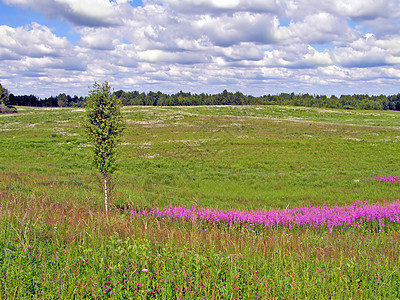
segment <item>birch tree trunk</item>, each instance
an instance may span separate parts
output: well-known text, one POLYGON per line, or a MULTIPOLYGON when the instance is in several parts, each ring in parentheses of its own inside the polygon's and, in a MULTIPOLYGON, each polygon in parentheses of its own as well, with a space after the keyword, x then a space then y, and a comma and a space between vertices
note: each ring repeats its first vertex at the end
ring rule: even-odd
POLYGON ((104 183, 104 199, 106 214, 108 211, 108 197, 112 202, 112 186, 108 187, 108 182, 112 183, 112 174, 116 168, 116 158, 117 153, 115 147, 119 144, 119 139, 125 127, 121 112, 122 102, 111 92, 111 88, 107 82, 102 85, 95 83, 92 90, 89 91, 89 96, 86 102, 86 118, 84 124, 89 140, 93 146, 93 154, 94 161, 99 173, 103 175, 104 183))
POLYGON ((104 185, 105 201, 105 208, 107 214, 108 211, 108 198, 107 183, 107 175, 104 175, 104 185))

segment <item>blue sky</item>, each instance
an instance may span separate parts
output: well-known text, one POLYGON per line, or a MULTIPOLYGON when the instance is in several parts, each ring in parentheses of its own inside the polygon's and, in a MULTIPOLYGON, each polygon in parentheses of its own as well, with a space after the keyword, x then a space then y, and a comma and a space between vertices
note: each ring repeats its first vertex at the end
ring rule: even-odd
POLYGON ((6 5, 2 2, 0 2, 0 15, 1 25, 7 25, 11 27, 15 27, 24 26, 33 22, 40 24, 44 24, 48 27, 52 29, 53 33, 59 36, 66 36, 72 43, 76 44, 80 37, 79 35, 75 33, 71 25, 67 23, 62 21, 58 18, 45 18, 44 15, 38 12, 35 12, 28 8, 26 9, 22 9, 15 6, 6 5))
POLYGON ((65 93, 72 95, 87 95, 88 89, 93 83, 107 81, 117 90, 161 91, 167 93, 174 93, 179 91, 217 93, 225 89, 254 95, 273 94, 284 92, 336 95, 359 93, 392 95, 400 92, 400 0, 209 0, 113 0, 0 0, 0 83, 14 94, 33 94, 43 97, 65 93))

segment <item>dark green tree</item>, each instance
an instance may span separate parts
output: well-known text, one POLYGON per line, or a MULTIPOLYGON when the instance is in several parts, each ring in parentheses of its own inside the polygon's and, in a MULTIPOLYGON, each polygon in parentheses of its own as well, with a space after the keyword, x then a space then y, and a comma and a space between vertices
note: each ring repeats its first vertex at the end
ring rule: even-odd
POLYGON ((108 199, 109 192, 108 187, 111 175, 116 169, 116 152, 119 141, 125 127, 125 124, 121 112, 121 102, 111 91, 111 86, 106 82, 101 85, 95 82, 92 89, 89 93, 86 104, 86 116, 84 124, 89 140, 93 147, 94 163, 102 177, 104 181, 104 192, 105 210, 108 211, 108 199))
POLYGON ((60 93, 57 97, 57 105, 60 107, 67 107, 68 105, 68 99, 66 94, 64 93, 60 93))
POLYGON ((13 113, 18 111, 11 105, 9 97, 9 93, 8 90, 3 87, 0 82, 0 113, 13 113))

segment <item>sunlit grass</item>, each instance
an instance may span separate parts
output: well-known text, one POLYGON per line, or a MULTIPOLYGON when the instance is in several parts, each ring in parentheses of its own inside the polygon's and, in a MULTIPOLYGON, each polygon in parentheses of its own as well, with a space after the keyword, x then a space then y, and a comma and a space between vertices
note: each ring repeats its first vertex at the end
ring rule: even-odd
POLYGON ((281 225, 269 227, 236 226, 150 216, 134 218, 126 211, 180 206, 224 210, 265 210, 312 206, 338 206, 351 205, 357 200, 371 204, 399 202, 398 184, 369 180, 385 175, 400 176, 398 149, 400 138, 400 118, 397 112, 344 111, 280 107, 249 107, 128 107, 123 110, 128 126, 121 145, 119 167, 114 180, 113 209, 107 216, 103 211, 101 184, 91 164, 91 153, 80 125, 82 110, 60 109, 18 108, 19 114, 0 117, 0 294, 5 298, 71 298, 180 299, 359 298, 399 298, 399 225, 395 222, 384 222, 384 227, 376 220, 362 227, 322 227, 281 225))

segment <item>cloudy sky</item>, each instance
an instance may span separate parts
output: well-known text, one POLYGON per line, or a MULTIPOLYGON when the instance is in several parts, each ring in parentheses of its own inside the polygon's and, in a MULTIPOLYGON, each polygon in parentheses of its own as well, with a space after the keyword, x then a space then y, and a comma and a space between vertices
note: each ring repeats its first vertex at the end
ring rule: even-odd
POLYGON ((217 93, 225 89, 253 95, 274 94, 285 92, 335 95, 360 93, 393 95, 400 92, 400 0, 142 0, 0 0, 0 83, 14 94, 33 94, 46 97, 64 92, 71 95, 87 95, 89 86, 96 82, 108 81, 115 90, 161 91, 167 93, 174 93, 179 91, 217 93))

